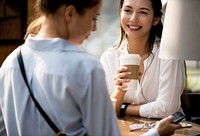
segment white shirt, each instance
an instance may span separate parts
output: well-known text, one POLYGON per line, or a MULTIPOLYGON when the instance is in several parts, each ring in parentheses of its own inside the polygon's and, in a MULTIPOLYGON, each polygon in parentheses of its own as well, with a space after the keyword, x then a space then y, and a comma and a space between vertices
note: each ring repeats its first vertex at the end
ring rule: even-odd
MULTIPOLYGON (((45 111, 54 123, 69 136, 73 135, 108 136, 116 136, 120 135, 119 128, 118 128, 116 115, 114 110, 107 90, 104 71, 99 61, 95 58, 83 52, 77 47, 71 44, 66 40, 58 38, 50 39, 36 38, 30 35, 23 46, 22 44, 22 54, 25 66, 27 79, 30 86, 35 97, 45 111)), ((3 136, 55 136, 54 132, 48 125, 36 108, 24 82, 21 75, 17 59, 17 54, 15 49, 4 62, 0 70, 0 135, 3 136)))
MULTIPOLYGON (((160 39, 156 38, 153 48, 152 53, 144 62, 144 71, 143 76, 140 82, 138 89, 129 91, 125 94, 124 101, 129 103, 136 104, 143 104, 140 109, 140 114, 142 117, 155 118, 162 118, 174 113, 177 111, 181 110, 181 104, 180 97, 183 92, 186 77, 185 76, 185 67, 184 61, 180 60, 167 60, 158 58, 159 53, 160 39)), ((114 78, 116 71, 120 66, 119 58, 121 54, 128 54, 127 47, 127 41, 126 41, 117 49, 113 48, 109 49, 103 53, 100 60, 103 66, 106 73, 106 77, 109 93, 113 92, 115 87, 114 78)))

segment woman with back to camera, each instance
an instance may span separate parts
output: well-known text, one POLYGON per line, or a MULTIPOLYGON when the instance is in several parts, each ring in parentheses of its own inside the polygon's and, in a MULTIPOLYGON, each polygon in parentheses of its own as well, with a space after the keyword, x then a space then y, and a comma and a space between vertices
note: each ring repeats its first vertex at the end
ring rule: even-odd
POLYGON ((161 10, 162 6, 161 0, 120 0, 120 13, 121 35, 121 39, 119 44, 109 49, 102 54, 101 58, 101 62, 106 72, 107 84, 109 92, 111 96, 117 99, 116 107, 116 111, 119 116, 129 115, 133 115, 151 118, 162 118, 174 113, 178 111, 182 111, 180 98, 183 92, 186 77, 185 76, 185 62, 177 60, 169 60, 159 59, 159 50, 162 31, 163 26, 161 20, 162 14, 161 10), (128 82, 131 80, 122 78, 132 73, 127 72, 127 67, 120 67, 119 57, 123 54, 139 54, 141 58, 139 80, 139 86, 137 90, 126 91, 127 86, 122 83, 128 82))
MULTIPOLYGON (((81 44, 90 35, 91 31, 96 31, 96 20, 100 13, 100 9, 102 4, 102 0, 37 0, 36 5, 37 13, 40 17, 30 25, 27 31, 27 37, 24 44, 21 46, 21 50, 28 82, 35 97, 43 109, 60 130, 62 130, 66 135, 75 136, 89 135, 94 136, 115 136, 120 135, 114 110, 107 91, 103 69, 98 59, 96 59, 81 51, 77 46, 81 44)), ((56 135, 38 111, 32 100, 21 75, 17 58, 17 49, 8 56, 1 68, 0 75, 0 136, 17 136, 15 135, 26 136, 51 136, 56 135)))

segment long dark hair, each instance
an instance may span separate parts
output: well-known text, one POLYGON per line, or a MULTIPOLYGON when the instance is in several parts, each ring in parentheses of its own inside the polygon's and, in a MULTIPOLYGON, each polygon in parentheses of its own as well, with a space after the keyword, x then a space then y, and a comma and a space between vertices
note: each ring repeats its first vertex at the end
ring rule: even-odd
POLYGON ((83 14, 84 14, 85 9, 90 8, 95 6, 101 2, 101 0, 37 0, 35 4, 35 16, 33 20, 30 24, 27 29, 27 31, 24 38, 25 39, 30 33, 35 34, 40 30, 42 21, 43 21, 43 15, 54 14, 62 5, 66 5, 70 6, 70 5, 74 6, 78 14, 82 15, 83 14))
MULTIPOLYGON (((150 43, 149 45, 153 45, 156 36, 160 38, 161 38, 163 27, 163 23, 162 25, 161 19, 158 24, 154 26, 152 26, 150 33, 149 39, 150 43)), ((151 0, 152 4, 152 6, 154 13, 154 17, 158 17, 162 18, 162 16, 163 14, 161 10, 162 10, 162 5, 161 0, 151 0)), ((126 36, 125 32, 121 26, 121 37, 119 42, 116 47, 117 48, 121 45, 122 41, 126 38, 126 36)), ((124 1, 125 0, 121 0, 120 2, 120 6, 119 8, 121 9, 123 5, 124 1)), ((151 48, 150 46, 149 48, 151 48)))

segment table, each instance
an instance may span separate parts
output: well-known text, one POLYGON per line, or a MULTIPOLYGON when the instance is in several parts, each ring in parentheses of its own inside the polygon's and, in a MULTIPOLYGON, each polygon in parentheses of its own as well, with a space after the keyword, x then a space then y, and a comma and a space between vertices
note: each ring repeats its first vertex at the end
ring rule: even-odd
MULTIPOLYGON (((147 131, 148 131, 147 129, 132 131, 130 131, 129 125, 133 124, 133 122, 136 123, 142 122, 145 123, 152 123, 158 121, 155 119, 151 119, 138 117, 130 116, 125 116, 127 117, 119 118, 118 119, 118 123, 120 130, 122 136, 138 136, 146 132, 147 131)), ((193 127, 187 128, 183 128, 176 130, 173 136, 195 136, 200 135, 200 125, 190 122, 186 121, 182 121, 193 125, 191 126, 193 127)))

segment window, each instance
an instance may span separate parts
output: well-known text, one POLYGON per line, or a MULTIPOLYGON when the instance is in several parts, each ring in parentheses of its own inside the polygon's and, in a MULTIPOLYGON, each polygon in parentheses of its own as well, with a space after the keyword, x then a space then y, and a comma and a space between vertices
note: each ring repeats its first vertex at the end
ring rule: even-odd
POLYGON ((101 14, 97 20, 97 31, 92 33, 88 40, 85 41, 81 47, 82 49, 91 54, 99 58, 100 58, 101 54, 108 48, 116 44, 119 40, 120 33, 119 18, 119 4, 120 0, 104 0, 103 3, 102 9, 100 14, 101 14))

